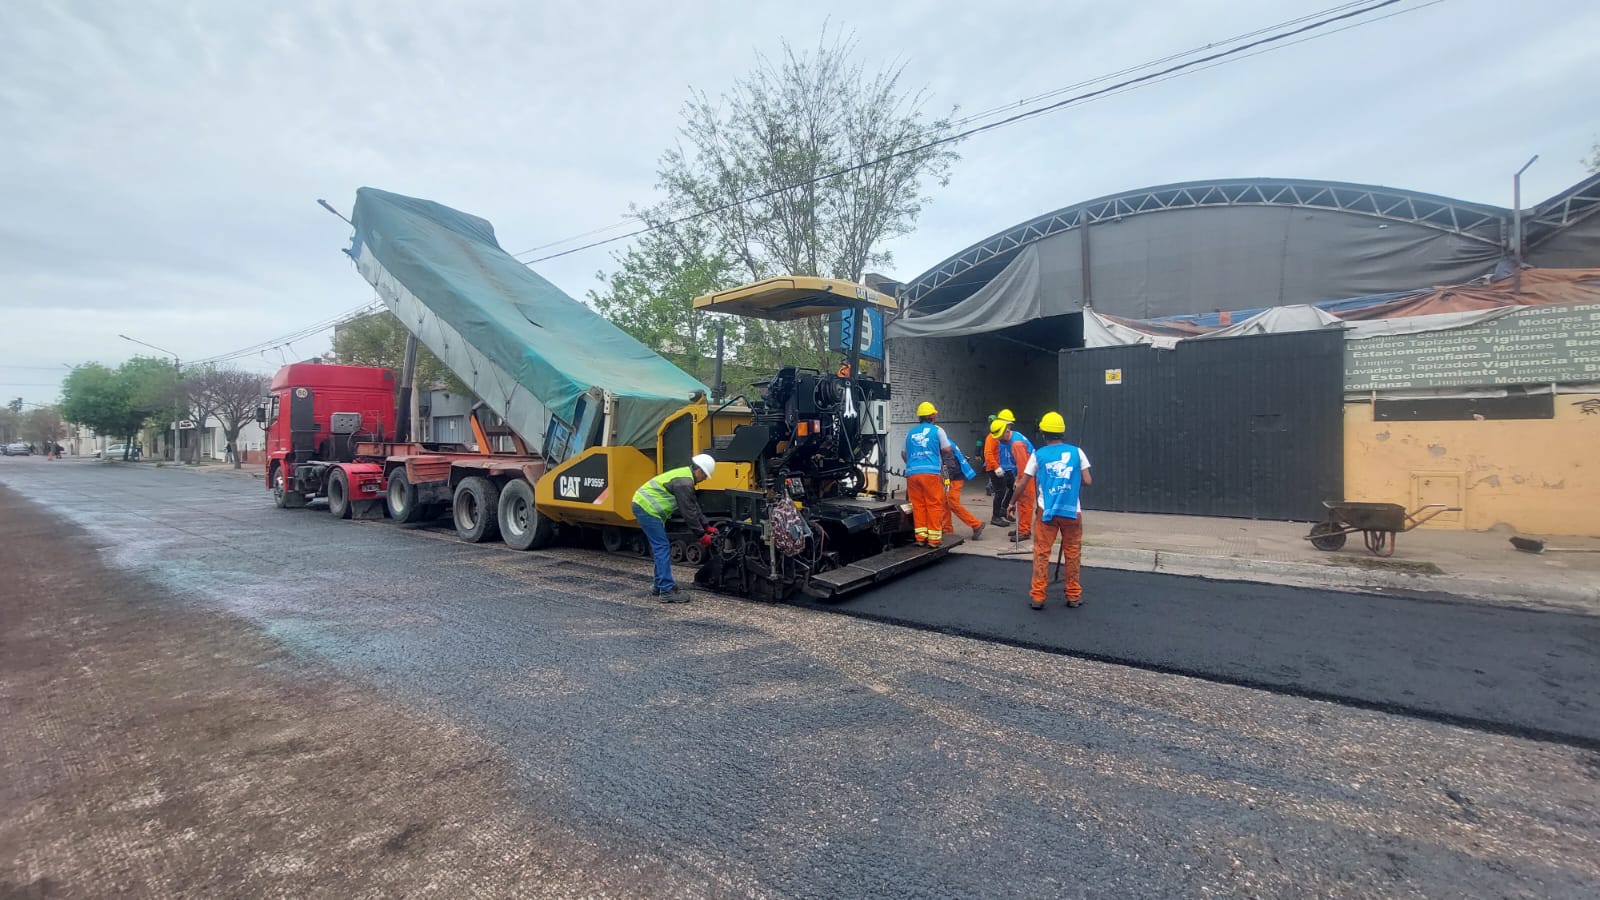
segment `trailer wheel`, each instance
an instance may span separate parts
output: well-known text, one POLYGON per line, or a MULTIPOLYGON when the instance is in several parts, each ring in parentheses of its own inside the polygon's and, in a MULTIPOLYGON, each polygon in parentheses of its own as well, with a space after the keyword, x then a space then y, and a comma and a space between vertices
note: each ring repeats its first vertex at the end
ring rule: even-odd
POLYGON ((501 491, 498 504, 498 516, 501 535, 507 545, 515 550, 530 550, 539 549, 549 544, 553 536, 554 524, 537 510, 533 487, 527 480, 518 479, 508 482, 501 491))
POLYGON ((348 475, 342 468, 336 468, 332 471, 329 481, 327 492, 330 513, 337 519, 350 519, 352 512, 349 493, 348 475))
POLYGON ((600 536, 603 549, 609 553, 619 553, 624 549, 625 537, 623 530, 616 526, 603 526, 600 531, 600 536))
POLYGON ((389 475, 386 496, 386 508, 391 519, 398 523, 407 524, 418 522, 437 516, 437 509, 430 510, 431 504, 418 503, 416 488, 410 484, 403 466, 396 466, 389 475))
POLYGON ((459 537, 464 541, 474 543, 490 541, 499 536, 498 505, 500 488, 484 476, 470 476, 461 480, 455 491, 452 507, 453 521, 459 537))
POLYGON ((274 466, 270 475, 274 500, 276 506, 283 509, 304 508, 307 504, 305 497, 300 493, 287 490, 283 465, 274 466))

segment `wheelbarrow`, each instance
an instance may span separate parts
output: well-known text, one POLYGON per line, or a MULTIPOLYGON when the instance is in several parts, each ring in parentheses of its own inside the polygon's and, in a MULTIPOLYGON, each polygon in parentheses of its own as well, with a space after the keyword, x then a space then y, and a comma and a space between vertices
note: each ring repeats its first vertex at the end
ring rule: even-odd
POLYGON ((1348 535, 1361 531, 1366 548, 1378 557, 1393 556, 1397 535, 1414 529, 1442 513, 1462 511, 1460 507, 1450 507, 1445 504, 1428 504, 1411 513, 1398 503, 1323 501, 1328 513, 1327 519, 1314 525, 1306 537, 1317 550, 1336 551, 1344 548, 1348 535))

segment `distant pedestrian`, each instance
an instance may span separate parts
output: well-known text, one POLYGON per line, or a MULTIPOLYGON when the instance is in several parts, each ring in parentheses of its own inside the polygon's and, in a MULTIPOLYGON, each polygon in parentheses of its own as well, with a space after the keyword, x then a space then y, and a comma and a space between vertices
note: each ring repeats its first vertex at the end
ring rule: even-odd
POLYGON ((905 463, 908 499, 912 505, 916 544, 939 548, 942 543, 946 501, 943 475, 949 454, 954 453, 954 446, 943 429, 936 424, 937 410, 931 402, 924 401, 916 408, 920 423, 908 432, 902 458, 905 463))
POLYGON ((689 602, 675 584, 671 566, 671 545, 666 532, 666 524, 675 513, 682 516, 692 534, 698 535, 703 546, 708 546, 715 531, 708 523, 697 501, 694 486, 714 474, 716 460, 706 453, 693 456, 691 465, 671 469, 649 480, 636 491, 632 499, 632 511, 651 548, 654 564, 653 584, 650 594, 665 603, 689 602))
POLYGON ((1019 494, 1026 493, 1037 499, 1037 511, 1032 530, 1033 568, 1029 605, 1036 610, 1043 609, 1048 583, 1048 569, 1056 539, 1061 540, 1067 606, 1075 608, 1081 605, 1082 589, 1080 581, 1082 528, 1081 505, 1081 487, 1092 483, 1090 464, 1080 448, 1064 442, 1065 423, 1060 413, 1050 412, 1042 418, 1039 427, 1043 444, 1027 461, 1017 487, 1019 494))

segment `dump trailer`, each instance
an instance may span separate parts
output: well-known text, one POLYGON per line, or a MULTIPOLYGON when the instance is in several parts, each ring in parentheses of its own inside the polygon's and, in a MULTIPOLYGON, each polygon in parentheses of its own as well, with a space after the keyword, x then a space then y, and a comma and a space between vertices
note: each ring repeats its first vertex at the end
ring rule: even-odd
MULTIPOLYGON (((564 530, 595 530, 606 550, 644 552, 645 546, 631 512, 631 496, 644 481, 706 452, 720 460, 714 475, 698 487, 703 506, 719 527, 709 552, 673 522, 674 559, 697 567, 698 582, 729 593, 777 599, 803 589, 837 597, 935 560, 949 549, 911 548, 910 507, 884 491, 889 385, 864 378, 784 366, 752 397, 713 404, 704 386, 501 250, 487 221, 426 201, 362 187, 357 196, 349 256, 385 306, 477 396, 472 445, 425 443, 389 423, 404 421, 389 370, 312 364, 289 365, 274 379, 272 397, 257 413, 269 435, 266 482, 281 506, 294 507, 324 496, 336 516, 420 521, 448 509, 459 536, 471 542, 501 538, 517 550, 542 547, 564 530), (774 539, 777 526, 790 529, 789 540, 774 539)), ((786 321, 846 309, 895 309, 893 299, 848 282, 799 277, 772 279, 694 301, 707 310, 786 321)))

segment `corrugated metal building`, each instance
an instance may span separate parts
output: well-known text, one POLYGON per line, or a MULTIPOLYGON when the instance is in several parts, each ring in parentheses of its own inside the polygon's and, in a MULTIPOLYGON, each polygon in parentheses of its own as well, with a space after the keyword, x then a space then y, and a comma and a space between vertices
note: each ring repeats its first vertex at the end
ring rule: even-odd
MULTIPOLYGON (((1509 269, 1511 210, 1390 188, 1318 181, 1250 179, 1172 185, 1120 194, 1057 210, 976 243, 898 288, 903 316, 888 328, 889 372, 896 389, 891 423, 900 430, 914 421, 914 405, 925 397, 939 403, 947 430, 966 447, 978 440, 989 413, 1010 406, 1026 424, 1065 402, 1059 351, 1084 346, 1084 309, 1109 317, 1136 320, 1288 306, 1463 283, 1509 269)), ((1526 263, 1546 267, 1600 267, 1600 181, 1597 175, 1523 213, 1526 263)), ((1235 425, 1212 436, 1245 448, 1252 439, 1247 424, 1275 414, 1241 404, 1235 425)), ((1175 494, 1170 511, 1207 512, 1175 494)), ((1311 478, 1326 485, 1330 473, 1318 472, 1311 478)))

